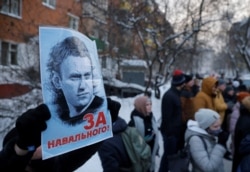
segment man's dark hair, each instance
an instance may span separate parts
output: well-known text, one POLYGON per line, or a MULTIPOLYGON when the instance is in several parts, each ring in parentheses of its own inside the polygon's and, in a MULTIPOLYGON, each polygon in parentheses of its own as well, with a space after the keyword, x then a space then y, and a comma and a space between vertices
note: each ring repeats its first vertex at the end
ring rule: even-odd
MULTIPOLYGON (((50 57, 48 61, 47 68, 48 66, 48 71, 52 74, 53 71, 59 74, 60 76, 60 66, 64 59, 65 60, 68 56, 89 57, 90 59, 90 55, 86 46, 79 38, 75 37, 68 37, 63 40, 63 41, 58 43, 53 47, 52 48, 50 53, 50 57)), ((52 77, 51 75, 50 77, 52 77)))

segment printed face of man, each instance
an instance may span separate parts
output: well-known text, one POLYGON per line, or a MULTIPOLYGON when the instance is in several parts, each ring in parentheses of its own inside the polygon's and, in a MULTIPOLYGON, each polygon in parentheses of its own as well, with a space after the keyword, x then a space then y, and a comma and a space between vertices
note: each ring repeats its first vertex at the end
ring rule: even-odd
POLYGON ((83 107, 84 108, 89 104, 93 97, 93 84, 92 65, 90 59, 87 57, 82 57, 68 56, 62 63, 60 67, 59 85, 63 92, 70 110, 70 116, 74 116, 77 114, 71 114, 73 110, 79 113, 82 111, 83 107))

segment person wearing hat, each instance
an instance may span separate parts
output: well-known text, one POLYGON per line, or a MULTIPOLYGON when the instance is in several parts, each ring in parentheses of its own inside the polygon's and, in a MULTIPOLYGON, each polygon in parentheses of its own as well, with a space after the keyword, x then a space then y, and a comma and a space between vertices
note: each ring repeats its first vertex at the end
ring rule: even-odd
POLYGON ((193 114, 199 110, 201 108, 207 108, 212 110, 216 110, 216 108, 214 104, 214 100, 217 94, 217 92, 218 80, 215 78, 210 76, 208 77, 207 77, 202 80, 201 89, 197 94, 194 99, 194 110, 193 114))
POLYGON ((215 109, 219 114, 221 119, 221 123, 223 123, 225 115, 226 110, 228 107, 224 100, 224 98, 222 94, 222 93, 226 88, 226 83, 223 79, 219 79, 218 82, 216 97, 212 100, 214 101, 213 103, 215 107, 215 109))
MULTIPOLYGON (((234 95, 234 90, 230 91, 227 89, 231 88, 234 89, 231 87, 227 88, 226 82, 222 79, 218 79, 218 91, 215 99, 214 100, 214 104, 217 112, 220 114, 222 126, 221 125, 222 129, 229 132, 229 122, 228 117, 232 112, 233 105, 237 102, 234 99, 233 101, 234 95), (228 94, 224 92, 228 90, 228 94)), ((227 150, 227 151, 224 157, 228 160, 232 160, 232 155, 230 150, 227 150)))
POLYGON ((184 146, 183 132, 184 132, 183 128, 182 113, 182 109, 180 97, 181 91, 183 88, 185 84, 186 80, 184 73, 180 70, 176 70, 173 72, 171 86, 164 94, 162 99, 161 110, 161 120, 162 120, 160 128, 161 133, 163 138, 163 142, 164 152, 161 160, 159 172, 165 172, 169 170, 171 171, 171 160, 167 158, 170 155, 174 155, 178 153, 178 151, 182 150, 184 146))
MULTIPOLYGON (((241 141, 250 134, 250 96, 247 94, 243 94, 239 97, 240 105, 240 114, 235 127, 234 136, 234 150, 233 163, 232 172, 236 172, 239 165, 241 161, 247 153, 248 152, 244 152, 245 154, 245 155, 240 152, 239 153, 241 141)), ((249 147, 250 143, 248 146, 249 147)))
POLYGON ((194 82, 193 77, 194 76, 185 74, 186 82, 185 80, 185 85, 181 92, 181 96, 182 110, 182 118, 184 123, 186 124, 186 123, 189 119, 193 119, 193 115, 194 108, 193 103, 193 99, 195 95, 195 94, 192 89, 194 85, 194 82))
MULTIPOLYGON (((120 103, 115 101, 115 105, 110 108, 115 107, 115 111, 114 109, 113 112, 118 117, 114 119, 112 125, 113 137, 106 140, 103 143, 100 147, 98 151, 102 165, 103 169, 103 171, 120 171, 120 169, 130 169, 132 165, 131 161, 130 160, 121 136, 121 133, 125 131, 127 127, 127 123, 126 122, 123 118, 119 117, 119 112, 121 105, 120 103)), ((108 98, 109 102, 110 101, 112 99, 108 98)))
POLYGON ((185 133, 185 140, 188 145, 189 143, 189 151, 191 155, 192 171, 201 172, 207 171, 218 172, 223 172, 224 170, 223 157, 226 151, 226 142, 228 138, 229 134, 226 132, 222 131, 221 127, 220 116, 216 111, 209 109, 201 108, 196 112, 194 116, 195 120, 189 120, 188 123, 187 129, 185 133))
POLYGON ((147 96, 141 95, 143 96, 138 96, 134 101, 134 108, 131 113, 130 116, 130 120, 128 124, 129 126, 134 127, 137 129, 148 145, 150 146, 152 154, 151 157, 151 168, 150 166, 151 171, 154 171, 155 167, 155 158, 158 152, 159 146, 159 140, 160 134, 158 129, 158 125, 155 117, 152 111, 152 100, 147 96))
MULTIPOLYGON (((194 119, 194 113, 193 115, 194 109, 193 101, 195 94, 193 91, 194 81, 192 73, 191 75, 184 74, 186 79, 184 88, 182 89, 180 98, 181 98, 182 111, 183 129, 183 134, 182 138, 184 139, 184 135, 186 128, 188 119, 194 119)), ((183 141, 184 143, 184 140, 183 141)))
POLYGON ((237 101, 233 107, 232 112, 229 117, 229 131, 231 135, 231 153, 233 157, 234 154, 234 142, 235 128, 237 121, 240 115, 240 105, 242 100, 246 97, 250 96, 250 93, 245 91, 242 91, 236 94, 237 101))

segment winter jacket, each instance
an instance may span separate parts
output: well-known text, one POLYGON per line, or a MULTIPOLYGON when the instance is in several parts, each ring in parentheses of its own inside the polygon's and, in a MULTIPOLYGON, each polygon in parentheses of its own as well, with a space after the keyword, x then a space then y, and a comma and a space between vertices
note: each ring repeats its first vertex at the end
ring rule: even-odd
POLYGON ((231 151, 233 155, 234 153, 234 133, 236 124, 240 114, 240 103, 238 102, 234 105, 232 113, 230 114, 229 127, 229 131, 231 135, 232 144, 231 151))
POLYGON ((250 160, 250 134, 249 134, 241 141, 239 149, 239 154, 242 155, 242 159, 238 167, 236 168, 241 172, 246 172, 250 171, 250 162, 249 164, 250 160))
POLYGON ((223 94, 224 101, 227 103, 228 107, 228 108, 232 110, 232 109, 234 105, 237 101, 236 96, 236 94, 231 95, 230 93, 229 95, 230 87, 228 87, 223 91, 222 95, 223 94))
POLYGON ((32 172, 71 172, 75 170, 84 164, 90 157, 96 153, 98 149, 102 142, 96 143, 92 145, 69 152, 55 157, 44 160, 38 159, 40 160, 30 160, 34 152, 30 152, 24 156, 19 156, 15 154, 14 148, 18 135, 16 130, 15 128, 9 132, 6 136, 4 140, 2 152, 1 150, 0 155, 0 171, 3 172, 13 171, 18 172, 24 172, 27 165, 28 165, 31 170, 32 168, 32 172))
POLYGON ((250 113, 248 109, 246 109, 241 103, 240 108, 240 115, 238 119, 235 127, 234 140, 234 151, 233 162, 233 166, 232 171, 235 172, 236 172, 237 168, 243 157, 239 152, 239 149, 241 141, 246 137, 246 135, 250 134, 250 113))
POLYGON ((131 113, 131 119, 129 123, 129 126, 136 127, 139 132, 143 138, 144 138, 146 142, 148 142, 155 138, 155 134, 157 133, 157 126, 156 120, 151 112, 148 116, 145 116, 136 110, 134 109, 131 113))
POLYGON ((113 133, 113 137, 106 140, 105 140, 98 151, 102 164, 103 170, 103 172, 122 172, 129 171, 132 165, 128 155, 121 136, 121 133, 126 130, 127 126, 127 124, 123 118, 118 117, 118 119, 114 122, 112 127, 113 133))
POLYGON ((193 168, 192 172, 223 172, 224 170, 223 159, 224 153, 225 155, 226 150, 222 145, 218 144, 217 143, 215 137, 209 134, 203 129, 199 127, 197 122, 189 119, 187 129, 185 133, 185 141, 187 142, 189 138, 190 137, 191 137, 189 141, 190 149, 189 149, 191 154, 192 160, 191 160, 193 168), (202 137, 205 142, 206 146, 204 144, 200 137, 202 137))
POLYGON ((181 127, 182 129, 182 113, 181 102, 180 97, 181 91, 178 90, 173 86, 163 95, 161 107, 162 116, 162 120, 160 128, 161 132, 170 135, 174 135, 179 134, 178 132, 181 127))
POLYGON ((183 90, 181 92, 181 96, 182 112, 182 119, 185 124, 189 119, 194 119, 194 113, 193 115, 194 109, 194 103, 193 105, 194 93, 193 94, 192 89, 189 87, 185 86, 183 90))
MULTIPOLYGON (((181 101, 180 97, 181 91, 176 88, 177 87, 171 86, 171 88, 163 95, 161 107, 162 119, 160 128, 162 135, 165 135, 167 139, 167 137, 171 137, 171 140, 174 140, 169 147, 175 148, 175 150, 168 150, 169 154, 176 153, 183 148, 184 144, 184 124, 182 120, 182 112, 181 101)), ((170 143, 171 142, 167 143, 170 144, 170 143)))
POLYGON ((216 97, 212 100, 214 101, 213 103, 215 107, 216 112, 218 112, 220 116, 221 120, 221 122, 222 124, 225 116, 225 114, 227 107, 227 105, 224 100, 222 93, 219 91, 218 90, 216 97))
POLYGON ((238 102, 234 105, 233 110, 230 116, 230 121, 229 130, 231 134, 234 134, 236 124, 238 119, 240 115, 240 103, 238 102))
POLYGON ((206 108, 217 111, 216 110, 213 99, 215 98, 215 95, 213 95, 212 90, 212 88, 216 85, 217 81, 215 78, 211 77, 206 77, 208 78, 203 79, 201 87, 201 89, 197 94, 194 99, 194 112, 193 114, 199 110, 201 108, 206 108))
POLYGON ((131 126, 137 128, 137 129, 146 142, 151 146, 153 145, 153 147, 151 147, 152 153, 151 171, 154 171, 155 167, 155 158, 159 148, 159 132, 156 120, 152 113, 151 112, 149 116, 145 116, 139 112, 135 109, 131 112, 131 120, 129 124, 131 126), (151 141, 150 139, 152 138, 153 140, 151 141), (145 133, 147 132, 148 134, 145 133), (153 134, 150 134, 151 133, 153 134))

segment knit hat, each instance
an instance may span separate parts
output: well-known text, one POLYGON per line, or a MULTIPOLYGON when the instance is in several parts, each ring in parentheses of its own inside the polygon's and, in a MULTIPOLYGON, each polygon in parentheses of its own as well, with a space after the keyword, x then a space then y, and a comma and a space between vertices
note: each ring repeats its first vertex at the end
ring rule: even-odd
POLYGON ((187 83, 193 79, 193 75, 191 73, 190 75, 186 74, 184 75, 185 77, 185 83, 187 83))
POLYGON ((243 99, 241 102, 244 107, 249 111, 250 111, 250 96, 247 96, 244 98, 243 99))
POLYGON ((172 81, 172 85, 177 86, 179 86, 185 83, 186 79, 184 73, 180 70, 178 69, 173 72, 172 81))
POLYGON ((149 102, 151 102, 150 98, 146 96, 140 96, 135 99, 134 104, 136 110, 144 115, 147 115, 146 104, 149 102))
POLYGON ((200 128, 205 129, 206 129, 210 126, 217 120, 220 118, 219 114, 216 112, 210 109, 209 109, 202 108, 198 110, 195 114, 195 119, 198 123, 200 127, 200 128))
POLYGON ((245 91, 241 91, 243 92, 238 92, 236 95, 237 101, 242 102, 242 100, 246 97, 250 96, 250 93, 249 93, 245 91))

